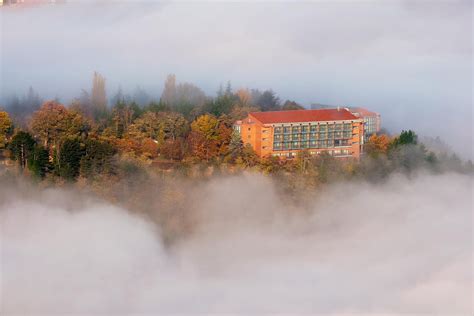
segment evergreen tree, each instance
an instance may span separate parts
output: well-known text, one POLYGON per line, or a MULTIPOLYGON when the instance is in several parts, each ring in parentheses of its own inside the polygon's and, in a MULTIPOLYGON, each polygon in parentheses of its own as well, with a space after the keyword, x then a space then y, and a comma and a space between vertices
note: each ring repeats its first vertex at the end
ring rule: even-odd
POLYGON ((90 178, 94 176, 94 175, 112 173, 113 171, 113 157, 117 151, 115 147, 111 143, 107 142, 103 142, 98 140, 90 139, 85 142, 85 147, 84 154, 80 161, 80 173, 83 177, 90 178))
POLYGON ((39 145, 35 146, 35 147, 31 156, 30 162, 28 166, 33 175, 38 178, 44 178, 44 177, 49 170, 50 169, 49 156, 48 152, 43 146, 39 145))
POLYGON ((80 166, 80 162, 83 155, 83 150, 82 150, 80 141, 77 139, 66 139, 62 144, 59 153, 59 157, 57 157, 57 164, 58 174, 63 178, 67 180, 74 180, 79 174, 80 166))
POLYGON ((9 148, 12 153, 12 158, 17 161, 21 170, 24 170, 27 166, 34 149, 35 145, 35 141, 32 136, 33 135, 23 131, 21 131, 14 135, 10 144, 9 143, 9 148))

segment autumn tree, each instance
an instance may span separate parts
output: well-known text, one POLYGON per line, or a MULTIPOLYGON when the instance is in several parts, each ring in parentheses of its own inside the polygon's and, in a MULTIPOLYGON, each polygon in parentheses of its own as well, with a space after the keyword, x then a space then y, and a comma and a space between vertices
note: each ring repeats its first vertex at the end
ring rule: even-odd
POLYGON ((219 137, 218 139, 219 155, 222 156, 227 156, 229 153, 229 146, 232 139, 233 133, 234 132, 233 128, 233 124, 234 122, 228 116, 224 115, 219 118, 218 133, 219 137))
POLYGON ((202 160, 208 161, 212 158, 216 157, 219 152, 219 120, 214 116, 209 114, 205 114, 197 118, 191 125, 190 144, 194 155, 202 160))
POLYGON ((113 130, 116 137, 121 138, 127 132, 129 127, 135 119, 139 117, 141 113, 141 109, 137 104, 133 102, 129 104, 124 101, 120 101, 113 107, 112 114, 113 130))
POLYGON ((160 147, 160 153, 164 158, 174 160, 181 160, 183 159, 186 152, 186 144, 183 138, 178 138, 174 140, 170 139, 166 140, 165 141, 160 147))
POLYGON ((162 113, 159 117, 160 124, 161 128, 161 131, 163 135, 165 140, 169 139, 174 140, 185 137, 189 130, 189 125, 188 121, 184 117, 184 116, 178 113, 174 113, 162 113))
POLYGON ((4 148, 6 145, 8 137, 12 132, 13 130, 13 123, 8 113, 4 111, 0 111, 0 149, 4 148))
POLYGON ((63 138, 70 137, 77 137, 86 136, 90 128, 89 123, 77 112, 68 110, 61 104, 55 101, 49 101, 44 103, 40 109, 36 112, 34 114, 31 121, 31 128, 35 136, 42 141, 44 147, 48 148, 49 150, 58 149, 63 138))
MULTIPOLYGON (((136 119, 130 127, 127 136, 141 142, 142 146, 146 146, 148 152, 153 153, 156 146, 166 152, 171 153, 170 149, 173 146, 182 147, 183 140, 187 134, 189 129, 189 124, 182 114, 171 112, 163 112, 159 113, 147 112, 137 119, 136 119), (162 148, 166 144, 167 148, 162 148)), ((172 153, 170 155, 174 157, 181 156, 181 154, 172 153)))
POLYGON ((248 107, 252 105, 251 103, 252 99, 250 91, 247 89, 240 89, 235 92, 236 98, 237 96, 237 101, 236 105, 240 106, 241 107, 248 107))
POLYGON ((128 136, 132 137, 136 139, 141 140, 146 138, 150 138, 158 141, 160 135, 161 125, 159 119, 159 114, 152 112, 145 112, 142 116, 136 119, 133 123, 128 129, 128 136))
POLYGON ((381 154, 387 154, 389 148, 392 141, 390 137, 388 135, 384 134, 379 135, 373 134, 368 140, 364 146, 365 151, 369 156, 374 157, 375 157, 381 154))

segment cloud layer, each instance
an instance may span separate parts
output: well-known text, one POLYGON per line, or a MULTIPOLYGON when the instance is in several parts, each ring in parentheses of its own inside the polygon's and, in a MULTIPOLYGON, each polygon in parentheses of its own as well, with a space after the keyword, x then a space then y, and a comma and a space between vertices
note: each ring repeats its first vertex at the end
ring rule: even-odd
POLYGON ((188 215, 194 219, 193 233, 165 247, 158 229, 145 218, 132 215, 125 210, 63 190, 30 191, 24 188, 2 188, 0 210, 2 249, 2 315, 67 313, 94 314, 192 314, 205 313, 260 314, 269 313, 378 314, 467 314, 472 312, 472 179, 461 175, 420 175, 411 180, 396 176, 385 184, 376 186, 362 183, 334 185, 317 194, 318 198, 307 208, 295 207, 284 203, 271 180, 260 176, 247 175, 216 179, 188 193, 196 195, 195 206, 188 215))

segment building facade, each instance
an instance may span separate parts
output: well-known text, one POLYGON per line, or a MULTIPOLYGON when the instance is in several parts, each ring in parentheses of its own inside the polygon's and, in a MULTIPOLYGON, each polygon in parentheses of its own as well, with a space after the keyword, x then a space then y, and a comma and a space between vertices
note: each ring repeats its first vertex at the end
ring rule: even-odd
POLYGON ((364 122, 364 138, 366 142, 371 135, 378 133, 381 129, 381 119, 380 114, 368 110, 364 108, 358 107, 353 108, 349 108, 352 114, 359 118, 362 118, 364 122))
POLYGON ((239 133, 244 144, 250 144, 259 157, 274 156, 291 158, 296 156, 299 151, 307 150, 312 156, 325 152, 336 157, 353 158, 359 158, 362 152, 364 123, 362 119, 355 116, 349 110, 342 108, 336 109, 304 110, 265 112, 251 112, 244 120, 236 122, 235 128, 239 133))

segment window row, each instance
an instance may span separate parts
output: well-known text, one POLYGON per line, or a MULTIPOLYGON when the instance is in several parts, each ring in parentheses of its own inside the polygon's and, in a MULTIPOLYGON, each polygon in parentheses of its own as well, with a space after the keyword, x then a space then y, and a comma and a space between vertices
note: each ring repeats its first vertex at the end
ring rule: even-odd
MULTIPOLYGON (((323 151, 310 151, 310 154, 313 155, 319 155, 322 153, 326 153, 332 156, 347 156, 351 155, 351 154, 350 150, 327 150, 323 151)), ((287 153, 274 153, 273 156, 281 157, 285 157, 292 158, 297 156, 297 153, 295 152, 289 152, 287 153)))
POLYGON ((280 142, 273 142, 273 150, 292 150, 296 149, 317 148, 328 148, 345 146, 349 146, 350 142, 347 140, 321 140, 317 141, 302 141, 280 142))
POLYGON ((339 124, 330 124, 312 125, 290 126, 278 126, 274 128, 274 134, 284 134, 297 133, 320 132, 345 131, 352 131, 352 125, 353 124, 349 123, 339 124))
POLYGON ((277 141, 307 140, 330 139, 339 139, 341 138, 348 139, 352 138, 352 132, 350 131, 344 131, 342 132, 330 132, 328 133, 324 132, 304 134, 277 134, 274 136, 274 140, 277 141))

